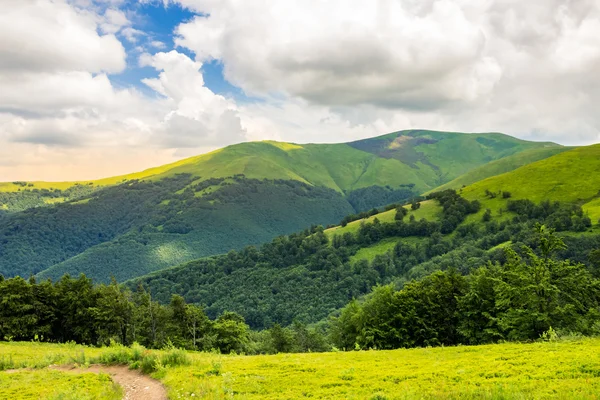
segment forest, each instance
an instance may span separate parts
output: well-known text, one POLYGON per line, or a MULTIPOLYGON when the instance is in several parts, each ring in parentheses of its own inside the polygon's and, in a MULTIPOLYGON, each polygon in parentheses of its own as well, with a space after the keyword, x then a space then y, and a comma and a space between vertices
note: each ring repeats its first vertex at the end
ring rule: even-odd
MULTIPOLYGON (((509 200, 504 220, 489 220, 484 212, 480 222, 465 223, 466 218, 481 211, 479 201, 467 201, 452 189, 427 195, 427 200, 438 202, 443 213, 438 221, 416 220, 400 203, 385 207, 397 214, 393 222, 379 222, 375 209, 373 222, 361 224, 357 232, 329 237, 320 226, 277 238, 270 243, 199 260, 124 283, 96 284, 83 274, 76 279, 66 275, 55 281, 14 277, 0 282, 0 338, 11 340, 73 341, 97 346, 112 341, 125 344, 137 342, 149 347, 160 347, 170 343, 190 349, 261 353, 295 351, 324 351, 330 349, 383 348, 486 343, 502 340, 533 340, 552 330, 592 335, 598 328, 598 294, 600 270, 599 236, 571 233, 588 231, 592 221, 576 206, 554 202, 533 203, 527 200, 509 200), (388 238, 399 239, 393 249, 370 260, 353 258, 357 251, 388 238)), ((420 203, 414 200, 410 208, 418 209, 420 203)))
POLYGON ((114 281, 107 285, 96 285, 82 274, 77 280, 67 275, 54 283, 49 280, 39 283, 32 277, 27 281, 19 277, 0 280, 0 339, 22 341, 73 342, 98 346, 113 343, 128 345, 138 343, 150 348, 174 346, 186 349, 253 354, 369 349, 389 349, 466 344, 474 345, 507 341, 529 341, 561 335, 600 335, 600 280, 597 273, 582 264, 555 258, 557 252, 567 247, 553 229, 536 223, 533 235, 537 250, 525 245, 518 252, 507 247, 504 262, 490 262, 462 276, 455 268, 436 272, 422 279, 408 282, 399 291, 392 285, 376 286, 372 292, 361 300, 354 299, 338 312, 334 312, 319 324, 310 326, 296 320, 286 328, 277 323, 259 331, 251 331, 244 318, 235 312, 225 311, 213 320, 208 317, 201 306, 186 303, 183 297, 174 294, 167 304, 159 304, 141 284, 134 292, 114 281))
POLYGON ((435 271, 453 269, 464 275, 489 262, 506 262, 504 247, 511 244, 519 253, 524 244, 538 250, 534 228, 537 222, 561 232, 569 248, 557 251, 557 257, 584 263, 594 272, 599 266, 590 255, 600 247, 600 241, 597 235, 568 234, 587 230, 591 222, 580 208, 565 204, 545 202, 537 205, 527 201, 515 201, 505 219, 460 224, 465 218, 478 210, 480 206, 477 202, 468 202, 453 191, 429 195, 442 205, 444 211, 440 221, 417 220, 407 216, 400 206, 396 221, 363 223, 356 232, 328 237, 319 226, 294 234, 280 237, 258 248, 250 247, 223 255, 198 260, 126 282, 127 286, 133 290, 140 284, 152 292, 154 297, 162 303, 168 302, 172 293, 180 294, 189 302, 204 305, 207 314, 214 318, 225 310, 239 312, 253 329, 265 329, 276 323, 287 326, 295 320, 308 324, 319 322, 352 300, 370 292, 373 286, 393 283, 398 289, 409 281, 423 278, 435 271), (390 251, 377 255, 371 260, 354 258, 357 252, 388 238, 398 241, 390 251))
POLYGON ((337 222, 346 215, 356 211, 349 201, 360 207, 378 204, 378 196, 402 202, 414 194, 408 189, 394 190, 382 187, 363 188, 358 193, 350 192, 347 197, 331 189, 313 186, 290 180, 268 180, 248 179, 241 175, 201 180, 188 174, 180 174, 157 181, 129 181, 120 185, 96 190, 89 197, 49 207, 32 208, 18 213, 5 213, 0 229, 0 272, 6 276, 38 274, 40 278, 59 278, 66 273, 75 275, 82 272, 97 282, 108 283, 112 274, 119 282, 198 258, 266 242, 279 235, 295 232, 313 223, 327 225, 337 222))

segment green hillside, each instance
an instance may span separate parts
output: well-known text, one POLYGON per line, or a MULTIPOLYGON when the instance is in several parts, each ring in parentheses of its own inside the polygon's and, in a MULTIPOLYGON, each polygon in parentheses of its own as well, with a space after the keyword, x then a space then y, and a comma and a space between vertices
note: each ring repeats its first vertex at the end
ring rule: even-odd
MULTIPOLYGON (((555 144, 527 142, 500 134, 469 134, 413 130, 399 132, 346 144, 296 144, 267 141, 238 144, 171 164, 132 174, 94 181, 53 183, 41 182, 13 182, 0 185, 0 216, 3 220, 0 231, 0 273, 8 276, 37 274, 41 278, 57 278, 66 273, 76 275, 82 272, 97 280, 107 282, 112 275, 121 281, 195 259, 266 242, 279 235, 286 234, 317 224, 327 225, 339 222, 346 215, 406 200, 492 161, 537 149, 559 151, 561 147, 555 144)), ((425 206, 414 215, 419 219, 428 210, 425 206)))
POLYGON ((534 149, 543 149, 542 154, 551 151, 560 151, 561 147, 552 143, 528 142, 498 133, 476 134, 412 130, 397 132, 374 138, 343 144, 309 144, 303 145, 270 141, 242 143, 140 172, 97 180, 74 182, 12 182, 0 183, 0 210, 17 211, 82 198, 100 188, 134 180, 146 179, 157 180, 183 173, 192 175, 201 180, 226 177, 242 174, 249 178, 297 180, 308 184, 330 188, 340 192, 346 192, 374 186, 387 186, 398 188, 408 184, 417 193, 428 191, 492 161, 534 149))
POLYGON ((545 148, 538 148, 524 151, 489 163, 475 169, 435 189, 435 191, 450 189, 459 189, 464 186, 470 185, 490 177, 500 175, 511 171, 534 162, 548 158, 560 153, 570 150, 570 148, 564 147, 549 147, 545 148))
POLYGON ((392 283, 400 287, 408 281, 425 277, 439 270, 453 269, 465 274, 490 262, 505 261, 504 249, 510 245, 519 250, 524 243, 536 248, 535 224, 540 223, 560 231, 568 246, 558 256, 586 264, 597 272, 600 264, 590 261, 591 251, 600 248, 600 235, 588 233, 591 223, 580 208, 571 204, 537 205, 533 203, 504 213, 511 218, 495 215, 487 221, 482 218, 482 203, 477 200, 468 200, 452 191, 433 194, 418 210, 411 210, 400 220, 396 219, 396 210, 390 210, 346 226, 325 230, 317 228, 278 238, 258 248, 248 248, 223 255, 197 260, 131 280, 126 284, 133 290, 140 284, 149 289, 157 300, 167 303, 174 292, 183 296, 187 301, 204 305, 209 316, 214 317, 226 310, 238 311, 253 328, 265 328, 276 322, 286 325, 295 320, 311 323, 321 320, 351 300, 368 293, 374 285, 392 283))
POLYGON ((509 192, 512 199, 529 199, 535 202, 540 202, 545 200, 575 203, 582 206, 596 224, 600 215, 600 203, 598 199, 600 191, 600 144, 573 149, 519 168, 513 171, 483 180, 463 189, 462 193, 467 198, 480 200, 489 208, 496 211, 506 206, 507 199, 503 199, 501 195, 492 198, 486 191, 492 193, 509 192))

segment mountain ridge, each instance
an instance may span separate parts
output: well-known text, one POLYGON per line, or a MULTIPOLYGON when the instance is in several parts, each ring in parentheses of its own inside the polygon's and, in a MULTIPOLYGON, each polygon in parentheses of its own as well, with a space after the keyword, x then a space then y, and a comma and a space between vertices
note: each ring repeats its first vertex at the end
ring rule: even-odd
MULTIPOLYGON (((10 276, 16 274, 58 278, 63 274, 84 272, 96 280, 107 281, 111 275, 123 280, 190 260, 262 243, 282 234, 289 234, 314 224, 327 225, 337 223, 348 214, 411 198, 489 162, 533 149, 563 147, 550 143, 529 142, 501 134, 470 134, 434 131, 400 131, 377 137, 341 144, 299 144, 268 141, 242 143, 133 174, 110 178, 77 186, 80 196, 64 197, 64 193, 32 186, 25 182, 11 183, 20 190, 12 195, 34 197, 33 201, 21 203, 25 211, 0 214, 4 221, 0 229, 0 273, 10 276), (65 203, 41 207, 34 205, 47 200, 42 193, 52 196, 50 200, 65 203), (54 236, 48 233, 48 226, 53 226, 54 236), (115 184, 101 187, 112 179, 115 184)), ((7 194, 0 191, 0 203, 7 194)))

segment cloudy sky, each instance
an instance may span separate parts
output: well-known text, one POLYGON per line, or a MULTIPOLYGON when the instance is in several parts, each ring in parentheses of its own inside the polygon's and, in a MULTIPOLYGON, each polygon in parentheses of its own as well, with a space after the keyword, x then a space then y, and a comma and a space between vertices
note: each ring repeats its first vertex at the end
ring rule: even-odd
POLYGON ((532 140, 546 140, 566 144, 587 144, 600 142, 600 0, 327 0, 2 0, 0 19, 0 181, 88 179, 140 170, 241 141, 269 139, 299 142, 342 142, 403 129, 418 128, 472 132, 497 131, 532 140))

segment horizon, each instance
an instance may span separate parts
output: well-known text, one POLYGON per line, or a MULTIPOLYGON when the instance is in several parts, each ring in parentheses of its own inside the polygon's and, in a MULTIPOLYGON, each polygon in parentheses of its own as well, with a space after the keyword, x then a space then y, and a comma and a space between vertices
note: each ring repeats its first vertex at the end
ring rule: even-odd
POLYGON ((600 5, 597 1, 564 4, 559 0, 542 4, 516 3, 510 0, 473 4, 455 0, 352 2, 337 0, 324 3, 318 1, 260 2, 189 0, 6 0, 5 11, 0 17, 0 60, 0 180, 66 180, 81 177, 112 176, 168 163, 236 143, 263 140, 303 143, 340 143, 376 136, 399 128, 412 129, 423 126, 436 130, 475 132, 498 131, 524 140, 556 142, 570 147, 600 142, 600 116, 595 110, 600 94, 595 88, 600 84, 600 5))
MULTIPOLYGON (((141 169, 125 171, 111 175, 101 174, 97 176, 89 178, 78 178, 62 180, 28 179, 16 179, 0 180, 0 183, 8 183, 18 181, 45 183, 85 182, 94 181, 124 176, 132 174, 141 173, 155 168, 177 163, 189 159, 202 156, 229 147, 249 143, 271 142, 292 144, 301 146, 306 145, 330 145, 351 143, 357 141, 366 140, 401 132, 416 130, 419 131, 426 131, 450 133, 456 133, 468 135, 487 134, 497 134, 509 136, 518 139, 514 136, 499 132, 451 132, 428 129, 409 129, 407 130, 397 130, 390 132, 367 137, 361 138, 346 142, 325 142, 321 143, 315 142, 308 142, 306 143, 275 140, 269 139, 239 142, 230 144, 225 146, 212 149, 202 153, 187 156, 162 164, 158 164, 150 165, 141 169)), ((559 143, 542 140, 529 140, 533 142, 554 144, 565 147, 582 147, 580 146, 570 146, 559 143)), ((590 146, 599 143, 593 143, 585 146, 590 146)))

